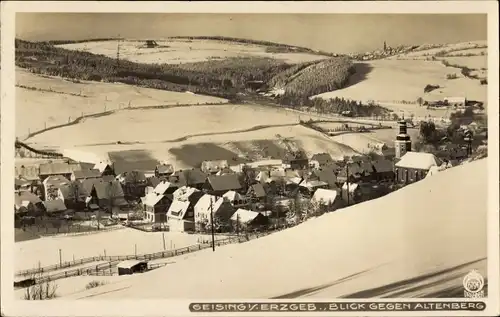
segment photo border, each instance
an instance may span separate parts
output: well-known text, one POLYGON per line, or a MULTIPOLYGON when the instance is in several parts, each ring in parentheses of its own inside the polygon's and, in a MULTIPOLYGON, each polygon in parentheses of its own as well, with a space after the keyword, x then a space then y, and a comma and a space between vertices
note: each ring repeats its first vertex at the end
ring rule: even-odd
MULTIPOLYGON (((448 311, 425 311, 426 316, 465 316, 494 315, 499 312, 500 293, 499 288, 499 180, 499 161, 498 70, 498 3, 493 1, 408 1, 358 2, 354 1, 336 2, 208 2, 155 2, 143 1, 131 2, 107 1, 103 2, 89 1, 40 1, 26 2, 10 1, 1 3, 1 93, 1 114, 3 118, 1 122, 1 204, 2 208, 1 221, 1 259, 2 257, 1 276, 2 314, 8 316, 113 316, 201 315, 224 316, 230 313, 192 313, 187 309, 190 302, 212 302, 208 300, 114 300, 108 305, 105 300, 61 301, 23 301, 14 299, 13 278, 13 249, 14 241, 13 212, 8 212, 14 203, 12 188, 14 184, 14 163, 15 115, 14 58, 15 12, 55 12, 186 13, 349 13, 353 14, 368 13, 402 14, 421 13, 462 13, 466 14, 483 13, 488 15, 488 127, 490 134, 488 148, 488 257, 487 263, 489 295, 483 300, 488 304, 484 312, 448 311)), ((421 316, 424 312, 352 312, 304 313, 310 316, 353 316, 357 315, 370 316, 421 316)), ((303 313, 299 312, 282 313, 275 312, 257 314, 264 315, 289 316, 303 313)), ((383 301, 424 301, 416 299, 403 299, 387 300, 383 301)), ((363 299, 356 302, 376 302, 382 300, 374 299, 363 299)), ((243 316, 255 316, 257 313, 237 313, 243 316)), ((226 302, 256 301, 254 300, 227 300, 226 302)), ((258 302, 277 302, 273 300, 261 300, 258 302)), ((336 302, 349 301, 335 298, 336 302)), ((279 302, 292 302, 286 299, 279 302)))

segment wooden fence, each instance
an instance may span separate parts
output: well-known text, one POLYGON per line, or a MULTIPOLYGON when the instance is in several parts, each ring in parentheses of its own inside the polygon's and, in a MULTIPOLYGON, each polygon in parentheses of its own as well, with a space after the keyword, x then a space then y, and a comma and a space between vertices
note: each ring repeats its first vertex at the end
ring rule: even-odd
MULTIPOLYGON (((175 250, 165 251, 147 254, 135 255, 111 256, 96 256, 68 262, 29 270, 19 271, 15 274, 18 276, 34 276, 35 283, 37 284, 75 276, 86 275, 94 275, 103 270, 110 269, 122 261, 132 259, 149 261, 164 258, 172 257, 205 249, 212 247, 212 243, 208 244, 199 244, 181 248, 175 250), (105 263, 66 271, 49 275, 41 275, 45 273, 97 261, 109 261, 105 263)), ((270 234, 272 232, 262 232, 245 235, 226 238, 214 241, 217 247, 233 243, 241 243, 270 234)))

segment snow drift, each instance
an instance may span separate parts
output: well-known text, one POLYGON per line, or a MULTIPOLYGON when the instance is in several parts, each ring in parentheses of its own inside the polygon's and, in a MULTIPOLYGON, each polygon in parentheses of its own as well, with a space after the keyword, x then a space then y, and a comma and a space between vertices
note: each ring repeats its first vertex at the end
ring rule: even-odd
POLYGON ((463 296, 462 278, 472 269, 477 269, 486 279, 487 229, 487 160, 481 160, 446 170, 387 196, 319 217, 293 228, 242 244, 220 247, 214 252, 207 250, 192 254, 187 258, 178 258, 171 264, 159 269, 66 297, 61 299, 121 299, 238 298, 290 298, 307 296, 317 298, 354 297, 412 297, 457 295, 463 296))

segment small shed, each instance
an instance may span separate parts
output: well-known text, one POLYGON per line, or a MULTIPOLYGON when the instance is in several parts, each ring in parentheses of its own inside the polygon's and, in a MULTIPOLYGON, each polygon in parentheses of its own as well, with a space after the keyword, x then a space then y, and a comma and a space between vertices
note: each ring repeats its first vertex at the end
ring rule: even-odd
POLYGON ((147 261, 137 260, 126 260, 121 262, 117 265, 118 271, 118 275, 128 275, 136 273, 141 273, 147 270, 147 261))

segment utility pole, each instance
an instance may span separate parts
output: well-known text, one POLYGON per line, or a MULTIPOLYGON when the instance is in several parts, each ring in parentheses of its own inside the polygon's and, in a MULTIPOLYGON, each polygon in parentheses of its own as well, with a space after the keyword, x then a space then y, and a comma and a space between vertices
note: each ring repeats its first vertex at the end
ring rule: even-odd
POLYGON ((211 197, 210 202, 210 211, 211 225, 212 243, 212 247, 214 253, 215 251, 215 244, 214 229, 214 225, 213 208, 213 202, 211 197))
POLYGON ((59 250, 59 259, 60 267, 62 267, 62 252, 60 248, 59 250))
POLYGON ((349 207, 349 194, 350 196, 349 187, 349 162, 347 162, 346 165, 346 176, 347 192, 347 204, 349 207))
POLYGON ((164 250, 166 250, 165 238, 164 233, 165 232, 162 232, 163 246, 164 250))
POLYGON ((239 214, 237 214, 236 224, 237 228, 236 226, 237 234, 239 237, 239 214))

